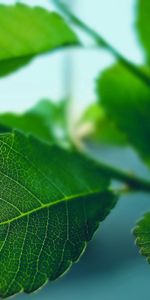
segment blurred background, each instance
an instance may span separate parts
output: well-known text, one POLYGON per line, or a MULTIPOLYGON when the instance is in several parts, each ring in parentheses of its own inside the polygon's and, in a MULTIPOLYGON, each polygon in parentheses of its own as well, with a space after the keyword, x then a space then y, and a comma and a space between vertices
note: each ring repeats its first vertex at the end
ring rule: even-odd
MULTIPOLYGON (((26 295, 17 296, 18 300, 32 299, 39 300, 45 299, 66 300, 86 299, 91 300, 112 300, 149 299, 149 291, 150 267, 147 263, 144 258, 140 256, 134 242, 134 238, 131 233, 131 229, 135 226, 136 221, 142 216, 145 211, 150 209, 150 200, 148 195, 138 193, 133 195, 123 196, 120 201, 117 207, 103 223, 92 241, 89 245, 87 251, 78 264, 73 266, 70 272, 64 277, 53 283, 49 283, 43 290, 30 296, 26 295)), ((0 112, 12 111, 17 112, 21 112, 31 107, 39 100, 46 98, 56 101, 71 96, 73 117, 78 117, 85 108, 96 100, 95 91, 95 79, 100 72, 106 67, 113 63, 114 59, 110 54, 103 50, 89 49, 85 51, 79 50, 67 50, 59 51, 37 58, 28 66, 11 75, 0 80, 0 112)), ((143 54, 139 45, 134 26, 136 11, 136 0, 102 0, 96 1, 78 0, 74 1, 66 0, 74 12, 99 32, 126 57, 137 63, 143 63, 143 54)), ((112 147, 108 149, 94 145, 89 145, 89 150, 94 157, 112 164, 127 170, 132 170, 137 174, 141 176, 149 177, 150 173, 142 163, 135 153, 130 148, 122 149, 112 147)), ((50 0, 29 0, 27 1, 17 1, 32 5, 39 5, 46 7, 50 10, 54 8, 50 0)), ((10 4, 16 2, 9 0, 1 0, 0 3, 10 4)), ((87 43, 87 39, 81 34, 82 39, 87 43)))

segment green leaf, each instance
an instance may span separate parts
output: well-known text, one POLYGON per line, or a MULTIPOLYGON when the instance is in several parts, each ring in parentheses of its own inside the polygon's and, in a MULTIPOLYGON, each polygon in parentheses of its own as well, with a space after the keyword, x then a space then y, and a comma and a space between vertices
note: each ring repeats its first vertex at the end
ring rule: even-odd
POLYGON ((10 132, 10 128, 9 128, 5 126, 0 124, 0 133, 9 132, 10 132))
POLYGON ((48 100, 43 100, 38 103, 34 107, 22 114, 6 113, 0 115, 0 132, 8 132, 13 130, 11 129, 17 129, 21 131, 26 134, 31 134, 40 139, 52 143, 57 143, 62 145, 67 146, 69 142, 69 138, 67 135, 67 126, 66 122, 67 114, 66 110, 67 102, 65 100, 58 103, 53 102, 48 100))
POLYGON ((125 134, 128 141, 139 153, 141 156, 148 164, 150 167, 150 100, 150 89, 141 81, 120 65, 118 64, 103 72, 97 82, 97 90, 100 104, 103 106, 109 119, 116 123, 117 127, 125 134))
POLYGON ((31 137, 28 138, 17 132, 0 135, 0 297, 7 297, 23 291, 27 293, 33 292, 46 283, 48 279, 53 280, 60 276, 70 268, 72 264, 78 260, 86 246, 87 242, 91 239, 100 221, 102 221, 114 206, 116 202, 116 196, 108 191, 109 179, 96 163, 75 152, 68 152, 58 147, 49 145, 31 137))
POLYGON ((34 57, 40 54, 48 52, 59 48, 63 46, 70 45, 78 44, 78 40, 76 36, 73 32, 59 15, 55 13, 52 13, 40 7, 30 7, 23 4, 19 4, 13 5, 0 5, 0 76, 4 76, 27 64, 34 57))
POLYGON ((85 140, 90 140, 97 143, 98 144, 102 144, 122 146, 126 145, 127 142, 125 137, 124 134, 117 129, 115 124, 107 117, 105 112, 103 108, 100 104, 96 103, 95 103, 90 106, 87 109, 84 113, 79 123, 79 127, 78 131, 81 132, 81 138, 85 140), (83 135, 82 133, 83 130, 83 135))
POLYGON ((148 262, 150 263, 150 213, 147 213, 143 218, 143 219, 139 221, 133 232, 136 238, 136 245, 138 246, 140 250, 140 254, 144 256, 146 256, 148 262))
POLYGON ((148 63, 150 64, 150 27, 150 1, 148 0, 138 0, 137 3, 137 19, 136 24, 140 40, 145 49, 148 63))

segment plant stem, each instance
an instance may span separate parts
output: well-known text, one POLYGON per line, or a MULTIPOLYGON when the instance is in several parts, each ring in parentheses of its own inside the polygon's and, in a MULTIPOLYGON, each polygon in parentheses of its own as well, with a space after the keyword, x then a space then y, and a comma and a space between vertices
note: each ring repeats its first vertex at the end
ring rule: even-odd
POLYGON ((149 181, 145 179, 140 178, 132 174, 127 173, 123 171, 107 165, 106 163, 106 165, 100 162, 98 162, 98 166, 101 168, 102 172, 107 175, 112 179, 114 179, 120 182, 125 182, 130 189, 130 190, 139 191, 149 192, 150 194, 150 181, 149 181))
MULTIPOLYGON (((139 78, 150 87, 150 77, 139 69, 136 65, 129 61, 125 58, 113 47, 102 37, 95 31, 73 14, 70 11, 66 5, 58 0, 55 0, 54 3, 58 8, 59 10, 69 17, 70 20, 77 26, 93 38, 98 46, 100 46, 106 49, 129 70, 135 75, 139 78)), ((130 190, 136 191, 140 191, 149 192, 150 194, 150 182, 145 179, 139 178, 133 175, 127 173, 121 170, 111 167, 100 162, 96 162, 104 174, 105 174, 111 178, 117 180, 117 181, 126 183, 130 190)), ((74 147, 79 151, 79 150, 77 146, 74 147)), ((82 152, 81 148, 79 152, 82 152)))
POLYGON ((91 28, 80 19, 71 12, 65 4, 57 0, 55 0, 55 4, 61 12, 65 14, 71 21, 73 23, 86 33, 93 38, 97 45, 106 49, 130 71, 140 79, 147 85, 150 87, 150 77, 145 73, 140 70, 135 64, 124 57, 109 43, 99 34, 94 30, 91 28))
POLYGON ((90 152, 86 150, 82 143, 79 142, 79 140, 74 139, 72 140, 73 146, 73 150, 76 151, 91 160, 97 165, 104 175, 105 177, 105 175, 109 177, 113 180, 114 179, 115 180, 126 184, 128 189, 131 191, 140 191, 149 192, 150 194, 150 180, 145 179, 138 177, 134 175, 134 172, 132 173, 120 170, 120 169, 114 167, 100 161, 94 159, 93 156, 91 156, 90 152))

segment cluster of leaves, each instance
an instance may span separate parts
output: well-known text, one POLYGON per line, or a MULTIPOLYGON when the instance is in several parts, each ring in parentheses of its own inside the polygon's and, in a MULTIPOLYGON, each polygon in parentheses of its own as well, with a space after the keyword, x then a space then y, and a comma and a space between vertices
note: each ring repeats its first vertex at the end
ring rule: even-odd
MULTIPOLYGON (((33 108, 21 115, 6 113, 0 115, 0 271, 0 296, 4 298, 24 291, 29 293, 38 289, 49 280, 54 280, 68 270, 72 264, 78 260, 99 224, 106 217, 117 202, 118 196, 110 188, 111 180, 114 176, 119 180, 124 180, 130 185, 137 189, 142 187, 150 191, 150 183, 145 183, 139 180, 115 171, 110 167, 102 165, 90 159, 76 149, 68 127, 68 109, 67 100, 62 101, 57 105, 48 100, 43 100, 33 108)), ((146 164, 150 167, 150 88, 144 78, 149 75, 150 41, 149 43, 150 23, 149 19, 150 11, 150 0, 138 0, 138 20, 137 25, 141 40, 146 51, 146 66, 127 67, 132 65, 126 61, 126 67, 123 60, 118 58, 118 62, 112 67, 104 71, 97 81, 97 102, 86 110, 78 125, 92 123, 92 129, 88 134, 88 139, 107 144, 124 145, 129 144, 135 148, 146 164)), ((22 4, 17 4, 12 6, 0 5, 0 76, 6 76, 31 62, 35 56, 64 47, 77 46, 80 42, 77 36, 63 18, 56 13, 51 12, 39 7, 32 8, 22 4)), ((149 258, 150 226, 150 214, 147 214, 134 230, 138 245, 142 248, 142 253, 149 258)))

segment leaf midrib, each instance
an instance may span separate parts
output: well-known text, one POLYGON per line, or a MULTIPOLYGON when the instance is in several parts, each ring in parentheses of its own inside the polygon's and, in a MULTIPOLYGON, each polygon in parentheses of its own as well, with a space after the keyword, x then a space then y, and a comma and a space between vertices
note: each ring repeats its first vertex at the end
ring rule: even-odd
MULTIPOLYGON (((38 203, 40 203, 40 206, 39 206, 34 209, 30 210, 26 212, 21 212, 21 214, 15 217, 8 220, 4 221, 0 223, 0 227, 2 225, 10 224, 10 223, 19 219, 27 216, 31 214, 41 210, 58 204, 65 201, 70 201, 78 198, 87 197, 94 194, 102 192, 99 188, 92 190, 89 189, 89 191, 79 193, 67 196, 68 195, 63 194, 61 190, 51 181, 51 184, 55 186, 62 195, 63 197, 59 199, 52 202, 46 203, 45 204, 40 201, 40 199, 38 199, 36 195, 35 195, 30 191, 23 185, 19 183, 19 182, 15 180, 15 182, 22 186, 23 189, 24 187, 27 191, 28 192, 38 200, 38 203)), ((2 140, 0 140, 0 143, 4 144, 6 146, 12 151, 23 158, 24 159, 38 172, 47 180, 49 181, 49 180, 45 174, 38 169, 35 165, 28 157, 24 155, 20 152, 15 149, 6 142, 2 140)), ((12 136, 14 139, 15 130, 14 132, 6 134, 4 135, 12 136)), ((14 179, 0 171, 3 175, 7 176, 10 180, 14 180, 14 179)), ((49 145, 50 144, 44 143, 45 145, 49 145)), ((10 204, 11 206, 11 204, 8 200, 8 204, 10 204)))
POLYGON ((75 194, 74 195, 62 198, 63 199, 56 200, 53 202, 48 203, 41 205, 41 206, 31 210, 24 213, 21 213, 20 215, 13 218, 9 220, 4 221, 0 223, 0 226, 4 225, 9 224, 17 220, 27 216, 31 214, 46 208, 48 208, 52 206, 54 206, 65 201, 70 201, 75 199, 87 197, 95 194, 101 193, 102 191, 95 189, 97 190, 94 190, 90 192, 75 194))

